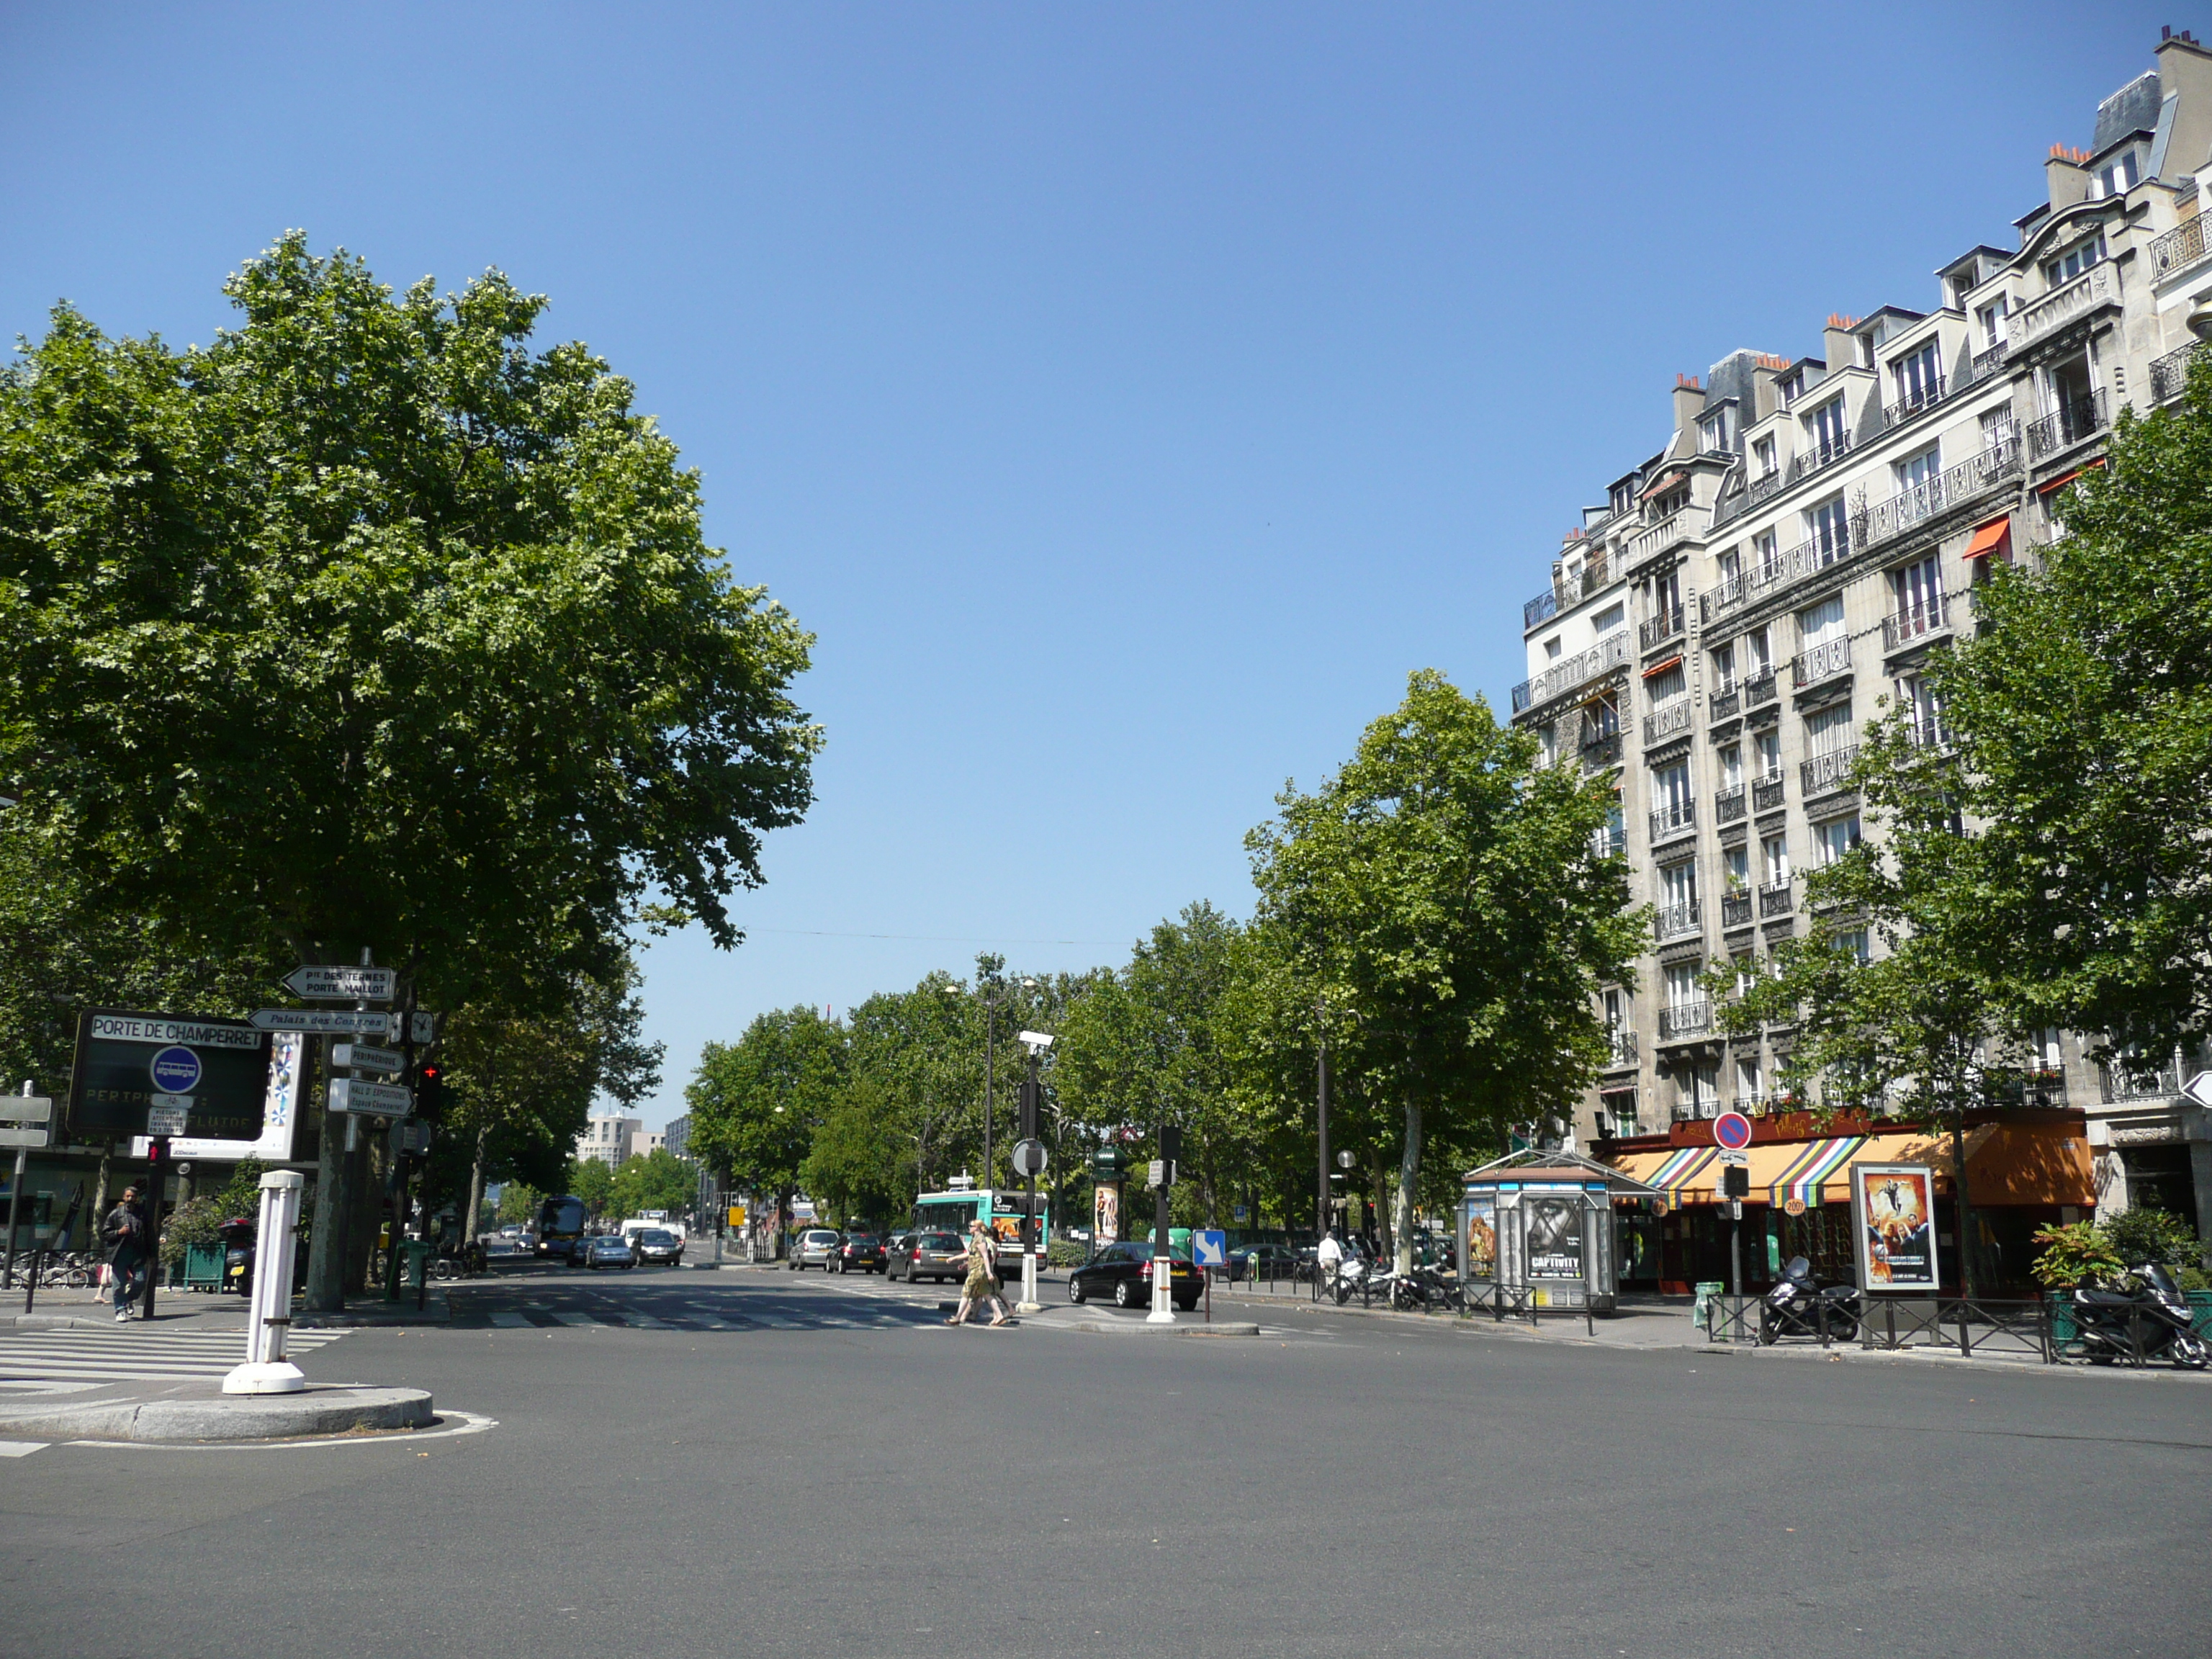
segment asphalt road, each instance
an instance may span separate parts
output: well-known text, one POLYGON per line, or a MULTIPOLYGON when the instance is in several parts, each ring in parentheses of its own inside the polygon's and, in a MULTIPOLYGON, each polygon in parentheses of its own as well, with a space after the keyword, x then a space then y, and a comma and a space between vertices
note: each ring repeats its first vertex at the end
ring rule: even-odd
POLYGON ((531 1272, 463 1287, 453 1328, 359 1331, 306 1359, 313 1376, 429 1387, 441 1408, 497 1419, 476 1434, 276 1450, 58 1447, 8 1462, 0 1486, 0 1655, 358 1656, 364 1653, 845 1656, 1613 1656, 2202 1655, 2212 1650, 2212 1379, 1596 1348, 1284 1310, 1261 1340, 1178 1340, 1022 1328, 946 1330, 933 1315, 937 1290, 773 1273, 531 1272))

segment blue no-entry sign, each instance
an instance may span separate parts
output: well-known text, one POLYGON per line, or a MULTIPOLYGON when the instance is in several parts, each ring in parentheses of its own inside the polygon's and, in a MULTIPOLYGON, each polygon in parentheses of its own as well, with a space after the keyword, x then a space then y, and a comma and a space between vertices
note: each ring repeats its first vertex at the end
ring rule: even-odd
POLYGON ((1200 1230, 1192 1234, 1194 1264, 1201 1267, 1225 1267, 1227 1263, 1227 1249, 1224 1231, 1220 1230, 1200 1230))
POLYGON ((169 1045, 158 1049, 149 1063, 149 1073, 158 1091, 173 1094, 191 1093, 201 1079, 203 1068, 199 1057, 194 1050, 183 1045, 169 1045))
POLYGON ((1727 1151, 1741 1151, 1749 1145, 1752 1137, 1753 1127, 1749 1119, 1741 1113, 1731 1111, 1721 1115, 1714 1120, 1713 1133, 1716 1143, 1727 1151))

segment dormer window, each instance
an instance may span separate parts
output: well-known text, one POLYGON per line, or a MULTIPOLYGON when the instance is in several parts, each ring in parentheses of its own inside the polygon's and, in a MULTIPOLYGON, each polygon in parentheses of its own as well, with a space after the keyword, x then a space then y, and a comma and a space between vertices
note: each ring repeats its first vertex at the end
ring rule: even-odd
POLYGON ((2135 151, 2131 149, 2124 152, 2098 174, 2104 198, 2109 198, 2123 194, 2139 182, 2135 151))
POLYGON ((2104 258, 2103 234, 2100 231, 2045 264, 2045 272, 2047 286, 2055 289, 2075 278, 2104 258))
POLYGON ((1701 446, 1705 453, 1731 454, 1735 449, 1734 410, 1725 406, 1700 422, 1701 446))
POLYGON ((1984 349, 1992 349, 2004 343, 2006 336, 2005 321, 2008 309, 2008 301, 2006 296, 1999 295, 1990 303, 1978 308, 1976 313, 1984 349))
POLYGON ((1772 477, 1778 470, 1776 442, 1771 436, 1757 441, 1753 447, 1758 471, 1761 477, 1772 477))
POLYGON ((1785 405, 1794 403, 1802 393, 1805 388, 1803 371, 1802 369, 1783 378, 1778 384, 1778 389, 1782 400, 1785 405))
POLYGON ((1614 486, 1610 492, 1611 510, 1616 514, 1626 514, 1633 508, 1635 495, 1635 483, 1632 480, 1614 486))

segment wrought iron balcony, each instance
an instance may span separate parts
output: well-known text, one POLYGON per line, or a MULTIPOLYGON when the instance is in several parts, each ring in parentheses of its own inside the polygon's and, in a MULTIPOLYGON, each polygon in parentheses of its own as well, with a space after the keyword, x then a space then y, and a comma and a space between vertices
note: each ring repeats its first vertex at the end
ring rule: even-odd
POLYGON ((1732 685, 1712 694, 1709 702, 1708 718, 1714 722, 1731 719, 1739 714, 1741 707, 1741 691, 1739 687, 1732 685))
POLYGON ((1582 763, 1586 771, 1595 771, 1620 763, 1623 742, 1618 730, 1607 734, 1585 737, 1579 748, 1582 763))
POLYGON ((1535 628, 1556 616, 1560 604, 1556 589, 1548 589, 1524 603, 1524 632, 1535 628))
POLYGON ((1639 1045, 1638 1033, 1632 1029, 1623 1026, 1608 1027, 1607 1069, 1619 1069, 1636 1066, 1639 1060, 1639 1045))
POLYGON ((1701 926, 1699 905, 1694 901, 1686 903, 1661 908, 1656 915, 1655 926, 1656 938, 1662 942, 1699 932, 1701 926))
POLYGON ((2107 394, 2101 386, 2088 395, 2066 399, 2057 410, 2026 428, 2029 453, 2036 459, 2056 453, 2087 440, 2108 425, 2107 394))
POLYGON ((1686 800, 1653 809, 1650 812, 1650 839, 1655 844, 1663 840, 1693 831, 1696 824, 1695 800, 1686 800))
POLYGON ((2022 462, 2022 448, 2018 435, 2008 435, 1993 442, 1978 453, 1867 510, 1854 532, 1860 545, 1873 545, 1907 532, 1917 524, 1968 501, 2019 476, 2022 462))
POLYGON ((2002 341, 1974 354, 1972 359, 1972 374, 1976 384, 1987 380, 2005 368, 2008 355, 2008 345, 2002 341))
POLYGON ((1793 457, 1788 474, 1792 482, 1808 477, 1847 458, 1852 447, 1850 434, 1844 433, 1793 457))
POLYGON ((1783 805, 1785 799, 1784 779, 1780 774, 1756 780, 1752 786, 1753 811, 1759 813, 1769 811, 1783 805))
POLYGON ((1884 430, 1893 429, 1937 404, 1945 396, 1946 377, 1938 375, 1917 392, 1910 392, 1897 403, 1886 406, 1884 411, 1884 430))
POLYGON ((1618 826, 1608 826, 1594 832, 1591 840, 1592 857, 1599 859, 1621 856, 1625 850, 1625 830, 1618 826))
POLYGON ((1659 1011, 1659 1032, 1662 1040, 1688 1036, 1709 1031, 1711 1025, 1711 1009, 1710 1000, 1698 999, 1664 1007, 1659 1011))
POLYGON ((1638 625, 1639 648, 1647 651, 1683 633, 1685 629, 1686 611, 1678 605, 1670 611, 1641 622, 1638 625))
POLYGON ((1831 639, 1794 658, 1792 666, 1794 688, 1801 690, 1817 685, 1850 672, 1851 665, 1849 635, 1831 639))
POLYGON ((2152 362, 2149 368, 2151 395, 2154 402, 2164 403, 2179 396, 2185 386, 2192 362, 2201 348, 2192 343, 2152 362))
POLYGON ((2016 354, 2038 341, 2106 306, 2117 307, 2120 302, 2118 274, 2113 261, 2103 260, 2082 271, 2079 276, 2011 314, 2006 319, 2008 349, 2016 354))
POLYGON ((1747 679, 1742 686, 1744 707, 1747 712, 1775 701, 1778 696, 1776 675, 1771 671, 1747 679))
POLYGON ((1750 483, 1746 493, 1747 507, 1758 506, 1778 494, 1784 487, 1786 474, 1778 468, 1772 471, 1765 473, 1750 483))
POLYGON ((1785 877, 1778 881, 1762 884, 1758 890, 1758 908, 1761 920, 1790 915, 1793 909, 1794 889, 1792 879, 1785 877))
POLYGON ((1686 696, 1663 706, 1645 716, 1644 723, 1644 743, 1649 746, 1689 730, 1692 723, 1692 704, 1686 696))
POLYGON ((1905 734, 1912 747, 1937 751, 1947 751, 1952 747, 1953 738, 1948 723, 1940 709, 1927 709, 1915 712, 1906 726, 1905 734))
POLYGON ((1849 776, 1858 754, 1858 747, 1853 744, 1815 756, 1801 763, 1801 793, 1805 798, 1850 787, 1849 776))
POLYGON ((1699 599, 1702 618, 1708 625, 1716 617, 1741 602, 1746 596, 1745 576, 1740 572, 1723 578, 1699 599))
POLYGON ((1949 632, 1951 626, 1946 597, 1938 592, 1923 604, 1912 605, 1882 620, 1884 654, 1891 653, 1914 641, 1949 632))
POLYGON ((1511 694, 1513 712, 1518 714, 1628 661, 1630 641, 1625 628, 1612 633, 1584 652, 1565 659, 1515 687, 1511 694))
POLYGON ((1749 891, 1726 894, 1722 901, 1723 925, 1724 930, 1731 930, 1750 926, 1753 920, 1753 896, 1749 891))
POLYGON ((2100 1095, 2105 1104, 2179 1095, 2184 1080, 2179 1066, 2170 1064, 2153 1071, 2136 1072, 2124 1067, 2100 1066, 2100 1095))
POLYGON ((2154 282, 2183 272, 2205 258, 2208 251, 2204 219, 2201 214, 2183 222, 2176 228, 2152 240, 2148 251, 2151 276, 2154 282))
POLYGON ((1726 823, 1743 818, 1746 812, 1746 795, 1743 787, 1739 787, 1721 792, 1716 797, 1716 823, 1726 823))

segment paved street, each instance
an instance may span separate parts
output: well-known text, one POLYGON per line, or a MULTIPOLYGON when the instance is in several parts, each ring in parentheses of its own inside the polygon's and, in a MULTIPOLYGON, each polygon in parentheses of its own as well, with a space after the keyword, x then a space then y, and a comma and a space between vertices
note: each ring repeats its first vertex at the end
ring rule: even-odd
POLYGON ((946 1330, 933 1289, 764 1273, 527 1273, 459 1286, 451 1328, 360 1329, 301 1357, 310 1376, 428 1386, 443 1412, 496 1420, 483 1432, 270 1449, 52 1447, 10 1461, 0 1504, 9 1652, 139 1653, 149 1619, 166 1653, 233 1655, 249 1618, 286 1654, 357 1655, 368 1630, 389 1650, 789 1655, 1832 1654, 2203 1653, 2212 1595, 2202 1567, 2212 1452, 2212 1392, 2201 1379, 1612 1350, 1285 1310, 1260 1339, 1170 1341, 1052 1328, 946 1330))

